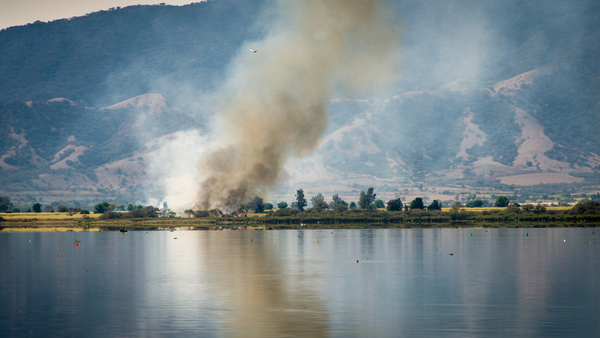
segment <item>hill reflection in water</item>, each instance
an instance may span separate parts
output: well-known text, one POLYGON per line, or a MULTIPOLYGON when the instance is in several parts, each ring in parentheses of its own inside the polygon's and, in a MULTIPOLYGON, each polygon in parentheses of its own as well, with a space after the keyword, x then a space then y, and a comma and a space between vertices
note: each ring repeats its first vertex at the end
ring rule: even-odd
POLYGON ((477 229, 218 231, 59 233, 0 233, 0 337, 27 336, 61 337, 78 336, 279 337, 283 336, 340 337, 422 336, 430 337, 509 336, 515 335, 531 337, 564 336, 594 337, 600 329, 598 300, 600 296, 600 242, 596 245, 597 230, 579 229, 477 229))

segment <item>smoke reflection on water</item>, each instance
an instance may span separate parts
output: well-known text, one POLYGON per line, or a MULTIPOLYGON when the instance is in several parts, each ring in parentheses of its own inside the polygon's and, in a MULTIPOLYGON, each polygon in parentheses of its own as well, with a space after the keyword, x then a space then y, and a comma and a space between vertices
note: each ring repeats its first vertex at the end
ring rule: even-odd
POLYGON ((295 237, 303 233, 291 232, 284 234, 259 231, 234 234, 218 232, 210 232, 203 238, 202 247, 205 267, 213 274, 215 285, 213 290, 220 303, 228 309, 224 329, 225 336, 238 337, 281 337, 285 336, 306 337, 329 337, 329 315, 324 295, 320 289, 318 281, 322 276, 320 266, 294 259, 290 260, 297 253, 301 246, 295 237))

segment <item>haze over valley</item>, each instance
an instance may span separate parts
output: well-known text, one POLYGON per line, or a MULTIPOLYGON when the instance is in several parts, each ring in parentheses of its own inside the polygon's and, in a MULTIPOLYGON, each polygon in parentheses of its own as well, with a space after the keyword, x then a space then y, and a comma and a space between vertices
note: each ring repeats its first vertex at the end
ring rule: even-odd
MULTIPOLYGON (((215 133, 243 120, 219 118, 219 112, 231 102, 231 88, 249 87, 253 99, 274 86, 297 89, 298 97, 307 98, 310 89, 319 90, 316 101, 327 115, 302 115, 306 119, 325 119, 308 125, 307 133, 299 133, 299 142, 305 145, 281 149, 282 169, 270 183, 249 189, 245 199, 259 193, 266 201, 291 201, 297 188, 329 196, 337 193, 349 200, 356 200, 360 191, 373 186, 381 199, 420 196, 446 201, 465 200, 464 193, 490 194, 508 191, 517 195, 598 192, 600 168, 600 28, 600 4, 594 1, 441 1, 437 2, 407 1, 381 2, 398 14, 382 21, 380 35, 391 32, 384 44, 356 39, 357 31, 350 32, 343 48, 388 46, 388 57, 369 63, 383 52, 352 54, 320 54, 302 41, 282 45, 276 34, 288 34, 277 27, 280 14, 272 1, 217 0, 181 6, 134 6, 92 13, 85 16, 8 28, 0 31, 0 166, 0 195, 9 195, 18 204, 64 200, 109 200, 157 205, 164 201, 177 210, 197 206, 206 185, 201 185, 207 167, 200 164, 209 156, 235 158, 221 150, 234 136, 215 138, 215 133), (239 76, 248 60, 271 60, 259 70, 274 81, 245 82, 239 76), (347 60, 322 64, 317 72, 310 63, 318 57, 347 60), (292 74, 289 80, 279 80, 301 61, 310 67, 292 74), (302 87, 301 81, 311 78, 313 69, 317 82, 302 87), (324 70, 336 67, 337 74, 325 78, 324 70)), ((285 129, 293 114, 280 121, 281 116, 263 113, 245 117, 244 126, 252 125, 252 132, 234 149, 265 149, 259 142, 283 129, 287 135, 300 128, 285 129)), ((243 99, 241 111, 253 110, 257 102, 243 99)), ((220 184, 211 189, 239 189, 220 184)), ((340 29, 333 21, 322 26, 340 29)), ((243 161, 246 168, 256 164, 243 161)))

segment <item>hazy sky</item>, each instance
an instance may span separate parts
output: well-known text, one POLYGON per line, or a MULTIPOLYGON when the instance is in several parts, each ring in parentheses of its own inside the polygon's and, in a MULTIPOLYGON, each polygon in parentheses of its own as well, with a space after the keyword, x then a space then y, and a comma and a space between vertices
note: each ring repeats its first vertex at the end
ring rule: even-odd
POLYGON ((193 2, 201 2, 201 0, 158 0, 154 1, 126 0, 0 0, 0 29, 13 26, 19 26, 39 20, 45 22, 59 19, 85 15, 85 14, 118 6, 123 7, 140 4, 154 4, 165 3, 171 5, 184 5, 193 2))

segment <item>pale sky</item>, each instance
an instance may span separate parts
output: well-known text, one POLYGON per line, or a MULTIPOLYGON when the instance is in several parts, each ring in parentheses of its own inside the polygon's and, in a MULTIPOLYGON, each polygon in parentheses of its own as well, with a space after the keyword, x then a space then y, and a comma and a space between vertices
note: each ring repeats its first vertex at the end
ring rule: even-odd
POLYGON ((0 0, 0 29, 15 26, 23 25, 34 22, 38 20, 46 22, 59 19, 85 15, 85 14, 102 10, 106 10, 112 7, 123 7, 140 4, 154 4, 165 3, 169 5, 184 5, 193 2, 200 2, 203 0, 159 0, 155 1, 125 0, 0 0))

